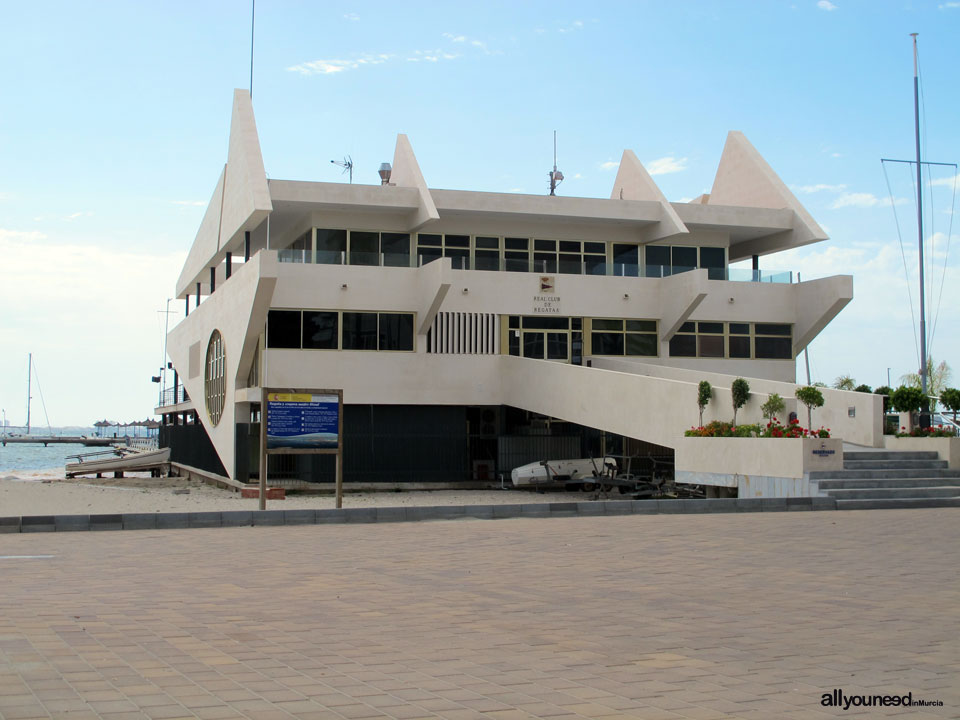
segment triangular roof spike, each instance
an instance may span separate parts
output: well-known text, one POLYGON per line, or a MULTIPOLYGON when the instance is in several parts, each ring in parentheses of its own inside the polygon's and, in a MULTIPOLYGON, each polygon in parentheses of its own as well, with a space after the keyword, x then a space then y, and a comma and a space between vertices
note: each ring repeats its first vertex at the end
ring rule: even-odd
POLYGON ((410 230, 416 230, 431 221, 439 219, 439 214, 423 176, 409 140, 405 134, 398 134, 392 167, 390 183, 400 187, 412 187, 418 189, 420 196, 420 205, 412 222, 410 230))
POLYGON ((251 100, 248 90, 235 88, 234 93, 225 184, 223 223, 221 230, 222 244, 239 231, 256 225, 273 209, 251 100))
POLYGON ((640 162, 634 152, 629 150, 624 150, 610 199, 642 201, 655 201, 661 203, 662 213, 660 227, 647 240, 653 240, 678 234, 689 232, 656 183, 640 162))
POLYGON ((826 234, 741 131, 729 131, 713 185, 707 201, 709 205, 724 205, 794 210, 802 227, 795 228, 804 237, 800 244, 828 239, 826 234))

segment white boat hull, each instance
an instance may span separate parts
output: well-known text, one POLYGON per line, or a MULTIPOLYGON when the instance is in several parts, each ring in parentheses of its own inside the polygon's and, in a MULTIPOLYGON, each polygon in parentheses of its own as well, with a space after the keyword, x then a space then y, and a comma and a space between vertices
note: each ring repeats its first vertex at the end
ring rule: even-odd
POLYGON ((600 476, 611 473, 615 474, 617 470, 617 461, 610 457, 592 459, 588 458, 579 459, 551 460, 536 462, 515 468, 511 472, 511 482, 516 487, 526 487, 548 485, 563 485, 573 482, 597 482, 601 480, 600 476))
POLYGON ((163 448, 155 450, 125 453, 117 457, 93 458, 85 462, 71 463, 67 464, 65 469, 67 477, 99 473, 126 471, 131 472, 154 469, 169 462, 170 454, 170 448, 163 448))

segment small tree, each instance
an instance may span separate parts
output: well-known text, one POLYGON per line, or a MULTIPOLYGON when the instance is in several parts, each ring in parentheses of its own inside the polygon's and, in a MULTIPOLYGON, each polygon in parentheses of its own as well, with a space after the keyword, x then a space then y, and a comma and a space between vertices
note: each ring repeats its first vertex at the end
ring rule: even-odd
POLYGON ((942 405, 953 413, 953 418, 956 423, 958 411, 960 413, 960 390, 953 388, 945 388, 940 395, 940 401, 942 405))
POLYGON ((824 406, 824 398, 820 389, 816 387, 808 386, 798 388, 795 393, 795 398, 807 407, 808 415, 808 429, 812 430, 812 409, 824 406))
POLYGON ((713 393, 711 384, 707 381, 704 380, 699 382, 698 389, 698 398, 697 402, 699 410, 699 426, 703 427, 703 413, 712 397, 713 393))
POLYGON ((861 384, 854 388, 854 391, 862 393, 872 394, 873 392, 872 388, 868 385, 864 384, 861 384))
POLYGON ((736 425, 736 420, 737 412, 749 399, 750 395, 749 384, 744 378, 738 378, 733 381, 731 387, 732 401, 734 413, 733 424, 736 425))
POLYGON ((918 411, 923 407, 925 400, 924 394, 920 388, 907 386, 901 386, 893 391, 890 397, 890 401, 893 408, 899 412, 913 413, 918 411))
POLYGON ((833 386, 835 389, 853 391, 855 388, 856 383, 854 377, 847 375, 841 375, 835 379, 833 386))
POLYGON ((888 413, 890 408, 890 396, 894 390, 888 386, 881 386, 875 389, 873 394, 883 395, 883 410, 884 414, 888 413))
POLYGON ((785 403, 781 396, 776 393, 769 394, 769 396, 767 401, 761 405, 761 410, 764 417, 767 418, 768 422, 772 422, 778 414, 784 411, 785 407, 785 403))

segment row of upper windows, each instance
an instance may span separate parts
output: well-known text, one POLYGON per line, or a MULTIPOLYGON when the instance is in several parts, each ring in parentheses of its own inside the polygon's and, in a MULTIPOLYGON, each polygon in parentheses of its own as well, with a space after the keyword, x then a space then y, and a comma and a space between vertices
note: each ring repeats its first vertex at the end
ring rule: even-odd
MULTIPOLYGON (((506 353, 527 357, 566 360, 579 364, 582 355, 584 333, 589 337, 590 355, 648 357, 659 357, 659 321, 650 319, 580 318, 529 316, 508 316, 506 353)), ((326 310, 269 310, 267 326, 267 348, 304 349, 414 351, 414 317, 413 313, 332 311, 326 310)), ((685 322, 669 342, 670 357, 760 359, 793 359, 791 324, 720 322, 685 322)))
POLYGON ((759 359, 794 359, 792 343, 792 326, 788 324, 725 322, 685 322, 670 341, 670 356, 677 357, 759 359))
POLYGON ((290 246, 280 251, 280 260, 286 262, 401 267, 417 267, 443 257, 450 258, 455 269, 600 275, 663 277, 699 268, 707 269, 710 279, 726 279, 726 248, 569 240, 552 240, 533 238, 453 234, 423 233, 416 234, 316 228, 303 234, 290 246))
POLYGON ((410 313, 293 310, 270 310, 268 315, 266 343, 268 348, 291 349, 414 351, 414 315, 410 313))

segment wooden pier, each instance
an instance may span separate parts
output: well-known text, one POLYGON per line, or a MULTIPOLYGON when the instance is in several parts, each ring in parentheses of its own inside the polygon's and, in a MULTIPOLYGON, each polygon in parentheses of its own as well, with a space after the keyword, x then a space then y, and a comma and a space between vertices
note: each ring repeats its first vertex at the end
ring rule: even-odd
POLYGON ((124 444, 129 441, 130 437, 62 436, 20 435, 16 436, 0 436, 0 442, 4 447, 8 444, 42 444, 46 447, 51 444, 77 444, 89 447, 108 447, 115 444, 124 444))

